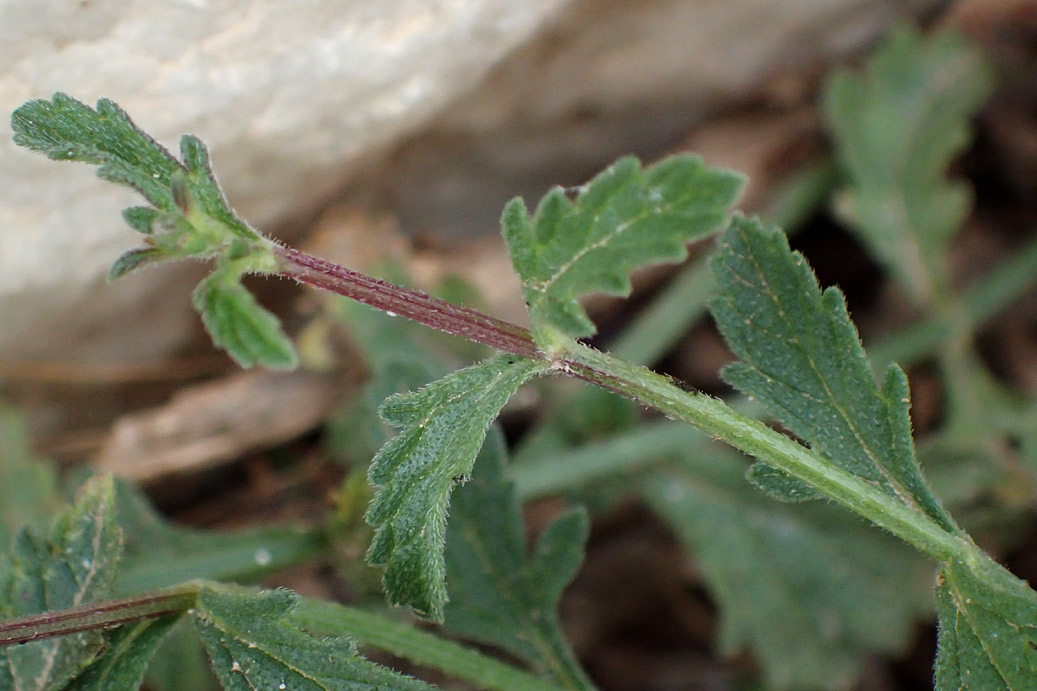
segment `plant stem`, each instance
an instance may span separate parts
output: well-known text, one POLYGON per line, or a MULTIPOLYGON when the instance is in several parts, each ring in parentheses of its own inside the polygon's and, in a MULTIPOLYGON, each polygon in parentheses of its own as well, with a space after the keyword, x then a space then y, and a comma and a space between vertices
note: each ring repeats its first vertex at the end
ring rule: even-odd
POLYGON ((521 500, 525 502, 548 495, 575 489, 597 480, 614 476, 618 473, 630 473, 659 463, 668 456, 677 455, 684 457, 708 446, 708 438, 687 424, 664 420, 643 423, 634 428, 599 441, 582 445, 577 448, 539 456, 523 463, 511 463, 506 470, 521 500))
POLYGON ((952 535, 926 516, 904 505, 875 486, 822 458, 783 434, 775 431, 755 419, 736 412, 721 401, 697 392, 687 392, 674 385, 670 379, 641 366, 628 363, 577 343, 570 351, 570 358, 559 365, 562 370, 654 407, 670 417, 688 422, 745 453, 793 475, 827 496, 899 537, 934 559, 943 562, 955 559, 967 561, 973 558, 976 550, 972 543, 952 535))
POLYGON ((90 630, 105 629, 131 622, 164 617, 183 613, 194 605, 200 592, 200 586, 194 583, 188 583, 181 586, 145 595, 103 602, 64 610, 43 613, 0 622, 0 647, 90 630))
POLYGON ((348 636, 361 644, 382 650, 415 663, 436 669, 481 688, 503 691, 561 691, 559 687, 532 674, 441 637, 417 629, 410 625, 389 620, 384 617, 335 603, 303 597, 290 616, 296 623, 312 632, 348 636))
MULTIPOLYGON (((686 421, 749 455, 785 471, 915 546, 936 560, 966 559, 977 549, 972 544, 949 534, 929 518, 903 505, 874 486, 822 458, 786 436, 704 394, 683 391, 672 380, 643 367, 610 356, 575 342, 565 357, 552 363, 552 369, 577 377, 652 406, 671 417, 686 421)), ((311 284, 419 322, 436 329, 521 356, 543 360, 547 357, 538 350, 529 332, 519 326, 351 271, 335 264, 280 246, 273 251, 284 274, 301 282, 311 284)))
POLYGON ((451 303, 365 275, 287 247, 275 245, 273 251, 282 274, 301 282, 339 294, 390 313, 409 318, 432 328, 501 350, 534 359, 543 359, 530 333, 527 329, 451 303))

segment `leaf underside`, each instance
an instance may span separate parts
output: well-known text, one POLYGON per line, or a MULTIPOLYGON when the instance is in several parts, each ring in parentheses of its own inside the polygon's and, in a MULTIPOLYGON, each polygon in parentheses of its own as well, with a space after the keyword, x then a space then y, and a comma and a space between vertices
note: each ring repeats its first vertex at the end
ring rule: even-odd
POLYGON ((582 562, 589 526, 585 511, 572 509, 559 517, 542 532, 531 553, 527 553, 520 504, 512 483, 504 475, 505 446, 500 431, 492 430, 480 453, 471 480, 454 493, 446 544, 446 568, 451 597, 445 611, 444 629, 462 636, 498 646, 514 654, 565 687, 590 688, 590 684, 576 662, 560 627, 557 614, 558 600, 582 562))
POLYGON ((446 599, 443 556, 447 510, 453 486, 468 477, 491 422, 521 384, 547 369, 544 363, 501 354, 474 366, 453 373, 417 391, 388 398, 380 410, 384 419, 401 430, 378 454, 370 466, 369 481, 377 489, 366 519, 376 532, 367 556, 371 565, 384 565, 383 586, 391 603, 409 605, 416 611, 435 620, 441 620, 446 599))
POLYGON ((634 268, 653 263, 682 260, 687 256, 686 243, 701 238, 722 225, 742 186, 742 177, 732 172, 709 168, 698 157, 678 154, 643 170, 635 158, 622 158, 580 189, 574 201, 570 201, 562 187, 553 189, 542 200, 531 218, 520 198, 509 203, 502 214, 503 234, 516 271, 521 279, 535 335, 556 330, 570 337, 592 336, 596 329, 577 300, 590 293, 628 295, 631 288, 629 274, 634 268))
POLYGON ((916 300, 923 303, 931 299, 940 282, 945 281, 948 242, 966 218, 972 203, 971 189, 963 182, 947 179, 947 167, 970 141, 970 120, 993 90, 993 73, 980 51, 955 33, 943 33, 927 39, 913 29, 903 26, 892 32, 861 73, 841 69, 832 75, 824 92, 824 110, 836 144, 836 153, 852 184, 843 208, 860 237, 916 300))
POLYGON ((228 586, 211 585, 204 588, 191 615, 196 629, 211 658, 214 670, 224 689, 231 691, 277 690, 308 691, 374 691, 388 689, 415 690, 431 689, 428 685, 362 659, 349 639, 311 636, 294 625, 288 616, 297 603, 297 596, 286 590, 267 591, 258 593, 242 591, 228 586))
MULTIPOLYGON (((102 601, 111 597, 112 586, 121 552, 121 532, 115 522, 114 491, 111 477, 97 477, 83 486, 74 505, 58 519, 47 539, 26 528, 18 534, 10 551, 0 557, 0 616, 11 618, 70 608, 102 601)), ((0 649, 0 688, 43 690, 61 688, 89 665, 105 649, 105 636, 99 631, 88 631, 0 649)))
MULTIPOLYGON (((905 374, 894 364, 887 369, 880 389, 877 385, 840 291, 833 287, 822 292, 804 257, 791 251, 783 232, 758 221, 738 217, 721 238, 712 264, 720 289, 709 307, 724 337, 739 361, 724 368, 723 378, 745 394, 760 399, 785 426, 836 465, 877 484, 904 503, 926 513, 949 532, 960 532, 927 486, 915 457, 909 412, 909 393, 905 374)), ((774 493, 789 491, 774 482, 774 493)))

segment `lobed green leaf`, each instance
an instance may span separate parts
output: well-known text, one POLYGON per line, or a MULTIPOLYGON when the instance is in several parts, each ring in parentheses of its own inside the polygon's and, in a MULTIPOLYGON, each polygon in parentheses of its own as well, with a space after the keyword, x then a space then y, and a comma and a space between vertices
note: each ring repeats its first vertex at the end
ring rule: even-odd
POLYGON ((566 688, 592 688, 567 643, 558 621, 557 606, 564 587, 572 580, 582 561, 589 528, 586 512, 578 509, 565 512, 542 532, 531 554, 527 552, 520 504, 512 482, 504 476, 505 447, 500 431, 491 431, 478 457, 472 479, 454 494, 446 544, 447 580, 452 596, 445 610, 445 630, 500 647, 528 662, 538 672, 545 673, 566 688))
POLYGON ((237 277, 228 278, 219 270, 200 283, 193 294, 193 304, 201 314, 203 322, 215 345, 224 349, 242 367, 249 368, 257 364, 273 369, 291 369, 297 365, 298 359, 293 344, 283 331, 279 319, 259 304, 251 293, 243 287, 237 277))
POLYGON ((142 267, 160 260, 164 258, 162 250, 151 247, 137 248, 129 250, 118 257, 109 270, 108 280, 113 281, 126 275, 142 267))
POLYGON ((105 647, 102 654, 67 686, 63 691, 103 691, 107 689, 131 691, 139 688, 152 656, 170 629, 180 619, 177 615, 156 619, 151 619, 123 625, 105 633, 105 647))
POLYGON ((840 69, 832 75, 824 91, 824 110, 835 141, 838 157, 852 184, 844 208, 863 241, 918 302, 927 302, 945 281, 948 243, 968 214, 973 197, 967 184, 947 179, 947 167, 970 141, 969 121, 993 90, 992 71, 979 50, 954 33, 943 33, 927 39, 913 29, 903 25, 892 32, 860 73, 840 69))
POLYGON ((381 447, 393 437, 392 429, 376 412, 384 400, 392 395, 414 390, 450 372, 453 368, 447 365, 448 358, 430 336, 437 335, 427 328, 410 320, 394 318, 375 308, 334 295, 332 304, 337 314, 346 323, 351 340, 361 352, 369 376, 360 394, 332 413, 326 427, 326 444, 333 458, 349 465, 365 467, 381 447))
POLYGON ((840 291, 832 287, 822 292, 804 257, 791 251, 781 230, 739 216, 721 238, 718 251, 712 262, 720 290, 709 306, 722 334, 740 361, 724 368, 724 379, 747 395, 760 399, 786 427, 835 464, 863 478, 875 482, 909 506, 922 511, 950 532, 961 532, 927 486, 916 459, 911 433, 908 387, 905 374, 894 364, 887 369, 882 386, 878 388, 840 291))
POLYGON ((444 546, 447 510, 453 485, 467 479, 489 427, 505 403, 524 382, 546 370, 546 363, 501 354, 468 368, 453 373, 416 392, 390 397, 381 407, 382 416, 401 431, 379 451, 370 468, 369 479, 377 491, 366 518, 376 531, 368 555, 369 564, 386 566, 382 584, 391 603, 404 604, 435 620, 441 620, 447 597, 444 582, 444 546))
POLYGON ((742 186, 743 177, 731 172, 709 168, 698 157, 678 154, 643 170, 639 162, 632 157, 620 159, 579 190, 574 201, 569 201, 563 188, 552 189, 542 200, 531 218, 520 198, 509 203, 502 214, 502 229, 515 269, 520 276, 535 335, 540 346, 550 350, 551 333, 559 332, 569 337, 583 337, 595 334, 595 328, 578 301, 581 296, 596 292, 627 296, 631 289, 629 273, 636 268, 651 263, 683 260, 687 255, 686 244, 713 231, 723 223, 742 186))
MULTIPOLYGON (((74 505, 59 517, 46 539, 29 529, 22 529, 8 552, 0 557, 0 616, 14 618, 98 602, 109 598, 121 553, 121 532, 115 522, 113 481, 111 477, 95 477, 82 488, 74 505)), ((10 688, 39 690, 60 689, 94 661, 105 649, 105 636, 99 631, 87 631, 0 649, 0 685, 6 680, 10 688)))
POLYGON ((816 502, 798 505, 764 501, 742 478, 743 462, 722 448, 697 458, 686 458, 680 467, 650 472, 643 484, 644 497, 694 555, 696 568, 720 611, 719 645, 722 652, 733 657, 748 647, 760 664, 769 689, 844 689, 853 686, 870 654, 903 652, 912 639, 915 623, 931 613, 932 566, 900 542, 835 506, 816 502))
POLYGON ((185 688, 194 691, 218 691, 222 688, 210 664, 208 655, 204 646, 194 628, 190 617, 182 616, 166 635, 152 657, 147 667, 145 679, 146 688, 150 691, 180 691, 185 688))
POLYGON ((1037 594, 1026 585, 1001 569, 984 569, 984 573, 976 573, 962 563, 944 564, 937 587, 938 647, 934 680, 937 691, 1021 691, 1034 688, 1037 677, 1037 594))
MULTIPOLYGON (((186 183, 188 192, 187 205, 197 204, 198 209, 205 218, 214 220, 233 235, 244 240, 254 240, 260 237, 258 233, 244 222, 233 212, 218 183, 211 166, 207 149, 202 141, 192 135, 184 135, 180 142, 181 155, 186 168, 186 183)), ((184 209, 190 214, 194 209, 184 209)))
POLYGON ((94 109, 59 91, 49 100, 31 100, 15 110, 10 120, 16 144, 43 153, 53 160, 76 161, 99 165, 98 175, 104 179, 134 188, 159 209, 170 210, 174 207, 170 184, 172 175, 183 167, 168 151, 135 125, 125 112, 115 103, 107 99, 99 99, 94 109))
POLYGON ((231 587, 212 584, 203 588, 196 607, 190 611, 194 625, 210 656, 214 670, 224 689, 230 691, 277 690, 308 691, 377 691, 387 689, 414 690, 431 689, 426 684, 365 660, 357 653, 355 644, 347 639, 311 636, 293 624, 289 616, 297 603, 297 596, 286 590, 250 592, 231 587))

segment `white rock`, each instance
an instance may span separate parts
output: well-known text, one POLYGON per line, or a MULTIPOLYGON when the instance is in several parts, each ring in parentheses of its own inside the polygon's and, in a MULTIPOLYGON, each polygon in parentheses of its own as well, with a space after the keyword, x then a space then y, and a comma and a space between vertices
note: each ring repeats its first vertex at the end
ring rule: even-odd
MULTIPOLYGON (((343 184, 359 159, 414 128, 480 78, 493 63, 528 35, 565 0, 372 0, 288 2, 269 0, 186 0, 165 2, 98 0, 0 0, 0 106, 8 113, 23 102, 61 90, 90 103, 104 95, 120 103, 144 129, 172 148, 182 132, 195 133, 208 143, 231 202, 255 225, 266 228, 309 207, 343 184)), ((97 297, 101 277, 117 254, 138 241, 117 215, 136 196, 95 179, 86 165, 63 166, 14 147, 5 121, 0 144, 0 353, 46 355, 81 337, 65 319, 77 314, 88 329, 85 305, 125 303, 130 296, 109 291, 97 297), (63 321, 50 343, 39 340, 56 318, 63 321)), ((151 350, 158 352, 169 344, 152 342, 151 350)))
MULTIPOLYGON (((602 156, 602 140, 621 151, 657 150, 663 140, 652 128, 676 128, 742 98, 782 65, 823 60, 873 35, 889 13, 887 0, 650 0, 609 4, 596 0, 359 0, 288 2, 269 0, 129 0, 0 0, 0 106, 8 112, 23 102, 62 90, 88 102, 105 95, 122 104, 143 128, 171 147, 183 132, 196 133, 210 145, 216 168, 236 209, 263 230, 313 209, 378 151, 414 131, 485 78, 490 68, 529 36, 540 36, 439 123, 441 128, 489 142, 480 152, 499 161, 498 194, 512 194, 513 180, 531 180, 528 171, 564 160, 576 171, 602 156), (617 117, 592 133, 569 124, 582 110, 617 117), (518 133, 501 131, 517 122, 526 129, 518 133)), ((51 357, 74 352, 76 357, 118 360, 160 354, 184 337, 191 316, 187 290, 168 290, 174 268, 104 287, 102 277, 117 254, 138 241, 117 215, 136 195, 96 180, 85 165, 61 165, 14 147, 4 123, 0 146, 0 357, 51 357)), ((414 189, 414 205, 456 193, 456 179, 436 176, 434 165, 414 189)), ((496 198, 480 192, 481 198, 500 211, 496 198)))

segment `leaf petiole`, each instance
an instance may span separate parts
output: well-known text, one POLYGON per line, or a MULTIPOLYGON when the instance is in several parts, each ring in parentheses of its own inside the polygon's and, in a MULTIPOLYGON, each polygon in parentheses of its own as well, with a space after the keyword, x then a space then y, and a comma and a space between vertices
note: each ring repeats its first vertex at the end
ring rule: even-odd
POLYGON ((193 606, 202 588, 196 583, 188 583, 183 585, 143 595, 91 604, 65 610, 52 611, 0 622, 0 647, 30 642, 84 631, 110 628, 127 623, 181 614, 193 606))

